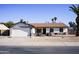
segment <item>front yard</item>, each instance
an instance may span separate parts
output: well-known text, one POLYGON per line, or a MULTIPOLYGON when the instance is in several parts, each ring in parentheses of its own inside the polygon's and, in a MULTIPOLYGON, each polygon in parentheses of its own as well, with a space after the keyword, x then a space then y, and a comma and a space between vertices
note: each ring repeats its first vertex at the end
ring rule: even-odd
POLYGON ((9 37, 0 37, 0 46, 4 46, 2 45, 6 46, 4 45, 13 46, 51 46, 54 45, 52 46, 56 45, 60 45, 65 46, 69 44, 72 45, 76 45, 79 46, 79 37, 71 36, 53 36, 55 37, 50 36, 38 37, 40 36, 36 37, 30 37, 32 38, 28 37, 11 37, 13 38, 9 37), (77 44, 75 44, 75 43, 76 43, 77 44))
POLYGON ((32 42, 79 42, 79 37, 75 37, 74 35, 72 36, 38 36, 26 37, 12 37, 4 36, 0 36, 0 42, 5 41, 3 42, 10 41, 16 41, 21 42, 19 41, 23 42, 21 41, 32 42))

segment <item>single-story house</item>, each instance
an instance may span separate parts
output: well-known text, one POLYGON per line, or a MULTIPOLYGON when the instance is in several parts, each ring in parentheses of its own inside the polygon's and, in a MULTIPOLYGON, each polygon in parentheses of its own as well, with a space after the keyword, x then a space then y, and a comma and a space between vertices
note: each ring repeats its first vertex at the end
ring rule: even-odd
POLYGON ((68 26, 63 23, 32 23, 34 24, 30 24, 33 26, 32 31, 33 36, 34 34, 39 35, 52 35, 56 34, 54 35, 59 34, 68 34, 68 26))
POLYGON ((0 24, 0 36, 5 36, 9 35, 9 28, 4 25, 5 24, 0 24))
POLYGON ((63 23, 31 23, 33 24, 24 23, 18 22, 20 23, 16 23, 13 27, 10 28, 10 36, 15 37, 23 37, 32 36, 36 35, 34 36, 39 35, 47 35, 60 34, 68 34, 68 29, 67 25, 66 25, 63 23))

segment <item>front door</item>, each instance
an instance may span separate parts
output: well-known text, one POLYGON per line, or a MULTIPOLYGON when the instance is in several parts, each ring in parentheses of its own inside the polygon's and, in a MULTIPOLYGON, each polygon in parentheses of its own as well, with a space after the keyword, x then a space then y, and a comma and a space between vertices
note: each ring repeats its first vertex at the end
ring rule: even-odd
POLYGON ((46 34, 46 28, 43 28, 43 34, 46 34))

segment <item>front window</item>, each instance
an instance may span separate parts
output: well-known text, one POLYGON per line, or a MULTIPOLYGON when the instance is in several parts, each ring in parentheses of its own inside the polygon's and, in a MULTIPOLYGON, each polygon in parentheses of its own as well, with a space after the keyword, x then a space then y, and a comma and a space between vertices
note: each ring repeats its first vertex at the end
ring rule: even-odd
POLYGON ((50 28, 50 32, 53 32, 54 31, 53 28, 50 28))
POLYGON ((63 32, 63 28, 60 28, 60 32, 63 32))
POLYGON ((41 33, 41 29, 37 29, 36 33, 37 31, 37 33, 41 33))

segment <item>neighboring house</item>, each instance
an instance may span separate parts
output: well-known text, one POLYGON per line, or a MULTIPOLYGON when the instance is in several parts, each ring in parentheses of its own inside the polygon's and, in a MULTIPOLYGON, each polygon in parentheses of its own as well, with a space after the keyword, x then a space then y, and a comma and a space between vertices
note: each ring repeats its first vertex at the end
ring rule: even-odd
POLYGON ((30 24, 33 26, 32 31, 32 35, 53 35, 56 34, 54 35, 59 34, 68 34, 68 26, 62 23, 33 23, 35 24, 30 24))
POLYGON ((32 26, 29 24, 27 24, 19 22, 17 23, 12 27, 10 29, 10 36, 13 37, 24 37, 31 36, 31 30, 32 26))
POLYGON ((9 35, 9 28, 4 25, 5 24, 0 24, 0 36, 4 36, 2 35, 6 36, 9 35))

